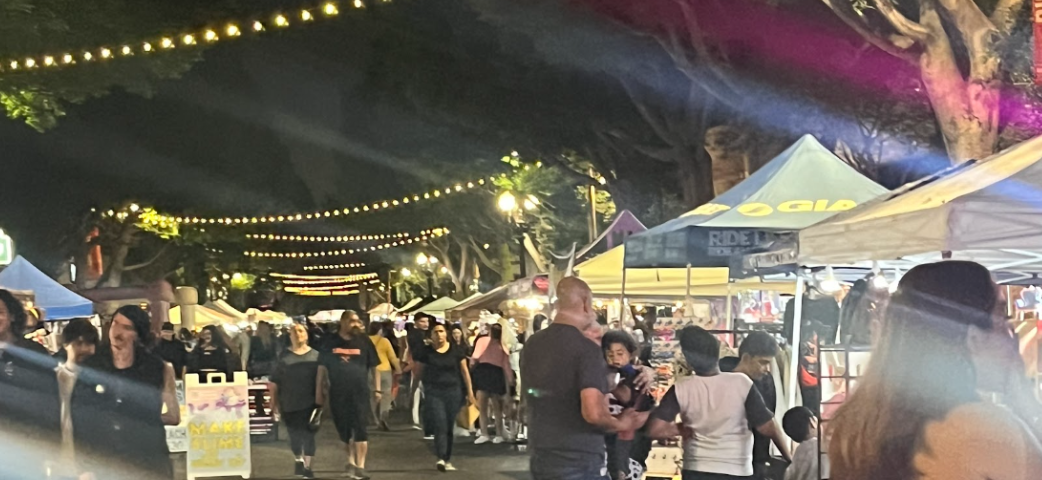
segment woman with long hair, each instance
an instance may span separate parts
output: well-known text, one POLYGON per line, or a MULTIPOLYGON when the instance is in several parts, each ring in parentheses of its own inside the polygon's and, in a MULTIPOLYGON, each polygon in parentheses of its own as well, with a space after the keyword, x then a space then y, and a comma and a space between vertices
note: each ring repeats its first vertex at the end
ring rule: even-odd
POLYGON ((319 353, 308 345, 309 331, 304 325, 295 322, 289 330, 290 347, 280 359, 271 378, 272 388, 273 408, 285 423, 290 437, 290 444, 295 460, 295 474, 307 478, 315 478, 312 469, 312 460, 316 450, 315 435, 318 428, 312 428, 316 415, 320 417, 322 413, 321 406, 325 404, 325 369, 320 367, 319 353))
POLYGON ((948 261, 914 267, 903 277, 886 310, 870 363, 849 400, 841 407, 832 423, 828 450, 832 467, 831 478, 851 480, 1036 480, 1042 471, 1042 447, 1026 424, 1040 411, 1026 380, 1016 341, 1002 313, 1004 305, 988 270, 976 263, 948 261))
POLYGON ((226 343, 225 337, 221 333, 218 327, 209 324, 201 330, 198 339, 198 343, 191 353, 188 372, 200 374, 200 383, 206 383, 208 373, 224 373, 227 379, 231 379, 233 372, 239 370, 240 363, 226 343))
POLYGON ((475 443, 479 445, 490 441, 495 444, 504 443, 506 434, 504 426, 508 389, 514 380, 514 375, 510 364, 509 349, 504 340, 509 332, 498 322, 489 326, 489 335, 478 339, 472 356, 474 364, 473 368, 474 386, 476 392, 480 431, 475 443), (490 418, 490 413, 495 419, 495 437, 488 437, 490 418))
POLYGON ((471 350, 469 342, 467 338, 467 334, 461 324, 453 324, 450 329, 450 337, 454 345, 461 349, 469 355, 471 350))
POLYGON ((422 371, 422 381, 424 385, 425 404, 424 411, 427 426, 433 430, 435 452, 438 458, 436 468, 442 472, 455 470, 451 463, 455 421, 464 403, 464 394, 471 405, 475 401, 471 379, 467 363, 467 356, 449 340, 445 325, 435 323, 430 329, 430 345, 424 344, 416 354, 418 360, 424 364, 422 371))
POLYGON ((89 463, 88 470, 103 479, 171 479, 172 473, 164 426, 180 423, 180 409, 177 402, 173 366, 148 350, 152 337, 150 316, 137 305, 126 305, 117 310, 109 327, 107 343, 93 356, 88 359, 78 377, 71 397, 73 432, 76 448, 87 450, 84 455, 77 455, 77 459, 89 463))

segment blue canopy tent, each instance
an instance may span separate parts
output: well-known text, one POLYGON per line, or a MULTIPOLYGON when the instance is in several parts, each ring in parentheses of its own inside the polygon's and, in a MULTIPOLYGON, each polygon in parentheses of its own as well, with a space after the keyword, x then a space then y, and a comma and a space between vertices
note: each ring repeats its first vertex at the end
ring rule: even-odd
POLYGON ((18 255, 0 274, 0 288, 15 290, 32 291, 35 295, 35 304, 44 310, 44 320, 49 321, 65 320, 74 318, 89 317, 93 314, 93 303, 68 289, 45 274, 22 257, 18 255))

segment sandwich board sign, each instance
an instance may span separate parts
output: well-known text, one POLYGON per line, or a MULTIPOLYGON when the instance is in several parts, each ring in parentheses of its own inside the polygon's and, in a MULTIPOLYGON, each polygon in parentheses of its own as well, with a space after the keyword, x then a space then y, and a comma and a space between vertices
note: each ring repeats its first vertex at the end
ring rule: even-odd
POLYGON ((207 373, 208 383, 200 383, 199 374, 188 374, 185 379, 185 396, 188 413, 188 442, 186 471, 188 480, 199 478, 235 476, 251 478, 251 456, 248 382, 246 372, 238 371, 229 382, 223 373, 207 373))

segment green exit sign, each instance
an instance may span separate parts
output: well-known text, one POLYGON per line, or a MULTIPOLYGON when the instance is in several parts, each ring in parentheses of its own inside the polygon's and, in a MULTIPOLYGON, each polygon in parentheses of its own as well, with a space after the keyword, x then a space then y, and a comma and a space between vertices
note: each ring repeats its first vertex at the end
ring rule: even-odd
POLYGON ((10 236, 4 233, 3 230, 0 230, 0 265, 8 265, 13 261, 15 254, 13 241, 10 236))

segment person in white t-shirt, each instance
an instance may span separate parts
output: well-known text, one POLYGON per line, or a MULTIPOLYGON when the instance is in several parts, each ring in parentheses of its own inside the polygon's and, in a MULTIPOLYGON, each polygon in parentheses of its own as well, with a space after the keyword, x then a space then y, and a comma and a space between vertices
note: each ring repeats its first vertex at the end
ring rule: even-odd
POLYGON ((785 433, 794 441, 799 444, 794 453, 792 463, 786 470, 784 480, 817 480, 821 478, 829 478, 827 459, 822 455, 824 462, 819 472, 819 453, 818 420, 810 409, 800 406, 789 410, 784 416, 782 422, 785 433))
POLYGON ((791 456, 778 426, 749 377, 739 373, 721 373, 719 367, 719 341, 710 333, 699 327, 689 326, 679 332, 680 347, 686 361, 696 375, 682 380, 669 389, 649 422, 649 434, 655 439, 668 439, 683 436, 682 480, 724 480, 753 478, 752 455, 754 430, 770 438, 788 462, 791 456))

